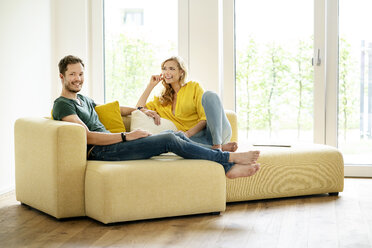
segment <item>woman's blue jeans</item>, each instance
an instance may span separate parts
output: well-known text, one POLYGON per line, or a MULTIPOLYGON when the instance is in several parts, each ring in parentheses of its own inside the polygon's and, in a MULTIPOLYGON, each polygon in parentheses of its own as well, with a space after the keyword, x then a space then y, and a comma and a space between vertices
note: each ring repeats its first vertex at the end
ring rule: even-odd
POLYGON ((207 121, 206 129, 205 128, 191 137, 190 138, 191 140, 209 148, 213 145, 225 144, 229 142, 232 135, 232 131, 231 126, 227 118, 223 108, 222 103, 218 95, 211 91, 205 91, 202 97, 202 105, 204 109, 207 121))
POLYGON ((158 134, 135 140, 113 144, 111 145, 100 146, 96 145, 92 150, 89 156, 88 160, 115 161, 134 160, 143 159, 147 159, 153 156, 159 155, 163 153, 172 152, 186 159, 201 159, 213 161, 221 164, 226 172, 235 164, 228 161, 230 156, 228 152, 223 152, 219 150, 212 150, 201 146, 191 141, 181 132, 166 131, 158 134))

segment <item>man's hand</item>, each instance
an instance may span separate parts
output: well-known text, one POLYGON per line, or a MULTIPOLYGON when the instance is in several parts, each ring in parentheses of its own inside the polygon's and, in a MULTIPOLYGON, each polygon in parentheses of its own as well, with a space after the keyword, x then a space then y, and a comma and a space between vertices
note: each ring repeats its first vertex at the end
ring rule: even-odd
POLYGON ((126 140, 129 141, 138 139, 146 137, 152 135, 152 134, 144 130, 138 129, 135 130, 130 132, 127 132, 126 135, 126 140))
POLYGON ((156 111, 146 109, 142 109, 140 110, 148 116, 154 119, 154 123, 157 125, 160 125, 160 117, 156 111))

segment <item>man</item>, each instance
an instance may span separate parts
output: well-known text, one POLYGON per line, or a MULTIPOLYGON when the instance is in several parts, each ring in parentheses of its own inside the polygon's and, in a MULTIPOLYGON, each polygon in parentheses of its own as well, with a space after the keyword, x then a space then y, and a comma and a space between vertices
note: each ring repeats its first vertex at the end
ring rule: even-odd
MULTIPOLYGON (((84 81, 84 63, 80 58, 70 55, 63 58, 59 63, 59 69, 62 86, 62 92, 60 97, 55 100, 53 108, 53 119, 65 121, 81 124, 86 130, 87 134, 87 141, 89 153, 88 158, 92 160, 117 161, 139 159, 146 159, 167 152, 172 152, 186 159, 202 159, 214 161, 220 163, 224 168, 228 178, 246 177, 254 175, 259 169, 259 164, 256 163, 259 155, 259 151, 253 151, 233 153, 225 152, 218 150, 212 150, 198 145, 191 141, 182 133, 166 132, 155 135, 143 130, 136 130, 124 133, 110 133, 99 120, 96 112, 94 108, 96 105, 93 100, 78 93, 82 88, 84 81)), ((136 108, 126 107, 120 107, 121 114, 124 116, 129 115, 136 108)), ((140 109, 147 115, 153 117, 157 123, 159 118, 155 111, 140 109)))

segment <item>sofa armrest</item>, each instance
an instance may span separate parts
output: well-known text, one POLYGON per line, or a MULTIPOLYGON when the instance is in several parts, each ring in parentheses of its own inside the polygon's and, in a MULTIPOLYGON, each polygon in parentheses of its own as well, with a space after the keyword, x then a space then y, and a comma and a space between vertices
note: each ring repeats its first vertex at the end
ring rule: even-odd
POLYGON ((231 110, 225 110, 226 115, 230 123, 232 130, 232 136, 230 140, 231 141, 239 142, 238 141, 238 127, 237 116, 235 112, 231 110))
POLYGON ((40 210, 57 218, 64 218, 85 215, 84 184, 86 164, 86 132, 83 126, 72 123, 60 121, 56 121, 45 118, 20 118, 15 123, 14 133, 15 137, 15 164, 16 186, 16 196, 18 201, 40 210))

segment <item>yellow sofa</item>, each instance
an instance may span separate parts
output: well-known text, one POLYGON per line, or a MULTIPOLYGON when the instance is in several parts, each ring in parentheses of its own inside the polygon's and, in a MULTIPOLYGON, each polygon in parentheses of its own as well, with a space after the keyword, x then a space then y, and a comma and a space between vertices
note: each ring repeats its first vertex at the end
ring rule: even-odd
MULTIPOLYGON (((222 166, 214 162, 202 160, 186 160, 174 155, 166 154, 143 160, 114 162, 86 161, 86 133, 82 126, 71 123, 51 120, 47 118, 19 118, 15 124, 15 156, 16 196, 18 201, 58 218, 88 216, 104 223, 204 213, 217 213, 225 210, 226 202, 243 201, 261 199, 325 193, 337 193, 343 190, 343 158, 338 150, 329 146, 319 145, 283 147, 260 147, 261 155, 259 159, 262 168, 255 176, 231 180, 226 178, 222 166)), ((237 140, 237 122, 235 113, 229 110, 227 114, 233 129, 233 140, 237 140)), ((124 123, 129 131, 130 118, 123 118, 124 123)))

